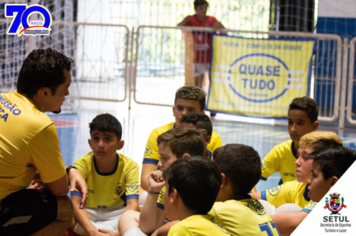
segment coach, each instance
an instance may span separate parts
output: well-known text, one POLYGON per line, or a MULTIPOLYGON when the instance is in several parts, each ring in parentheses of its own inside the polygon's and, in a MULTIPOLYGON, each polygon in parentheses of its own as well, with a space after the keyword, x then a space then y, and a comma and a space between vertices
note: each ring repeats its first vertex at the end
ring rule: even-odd
POLYGON ((71 191, 78 189, 84 197, 80 209, 86 204, 87 186, 83 178, 77 170, 71 166, 65 167, 62 160, 57 132, 53 122, 44 112, 49 111, 55 113, 59 113, 65 98, 69 93, 68 89, 71 83, 70 69, 73 61, 62 54, 51 49, 43 50, 33 50, 25 60, 18 76, 17 91, 11 91, 7 93, 0 93, 0 235, 64 235, 66 229, 72 219, 72 207, 71 202, 67 196, 69 182, 71 191))

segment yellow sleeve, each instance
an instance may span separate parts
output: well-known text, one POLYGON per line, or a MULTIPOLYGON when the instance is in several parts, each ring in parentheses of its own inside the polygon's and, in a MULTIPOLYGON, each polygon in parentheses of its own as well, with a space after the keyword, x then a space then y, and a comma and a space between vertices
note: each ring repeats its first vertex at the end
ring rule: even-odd
POLYGON ((273 205, 277 208, 282 205, 287 203, 291 203, 291 197, 290 195, 291 191, 290 191, 292 186, 294 182, 288 182, 284 184, 283 184, 271 189, 266 190, 261 192, 261 199, 267 201, 273 205))
MULTIPOLYGON (((81 174, 85 181, 86 180, 87 182, 88 174, 88 170, 89 172, 88 168, 87 163, 85 160, 86 158, 90 158, 90 154, 89 153, 75 161, 73 165, 76 167, 81 174)), ((90 153, 92 153, 91 151, 90 153)))
POLYGON ((310 201, 307 206, 306 206, 301 210, 308 213, 309 213, 313 210, 317 203, 312 201, 310 201))
POLYGON ((262 163, 262 169, 261 178, 262 180, 266 180, 269 176, 279 171, 280 171, 280 161, 283 154, 282 153, 278 146, 275 146, 267 155, 263 160, 262 163))
POLYGON ((177 224, 173 225, 169 231, 168 236, 192 236, 193 234, 185 227, 181 225, 177 224))
POLYGON ((161 190, 158 197, 157 202, 157 207, 163 210, 164 210, 164 194, 166 190, 165 185, 161 190))
POLYGON ((139 193, 139 168, 137 164, 133 162, 127 167, 126 172, 126 177, 125 175, 126 184, 126 193, 127 199, 134 199, 132 198, 138 199, 139 193))
POLYGON ((219 147, 223 146, 222 145, 221 139, 220 136, 213 131, 211 139, 211 142, 207 145, 207 149, 211 152, 212 152, 219 147))
POLYGON ((41 177, 42 182, 49 183, 59 179, 65 175, 66 173, 61 154, 59 147, 59 142, 57 132, 53 123, 45 128, 40 132, 30 141, 29 145, 29 149, 31 156, 31 162, 36 168, 41 177))
POLYGON ((144 155, 143 164, 152 164, 157 165, 160 159, 157 142, 158 134, 156 130, 153 130, 150 135, 147 141, 147 142, 144 155))

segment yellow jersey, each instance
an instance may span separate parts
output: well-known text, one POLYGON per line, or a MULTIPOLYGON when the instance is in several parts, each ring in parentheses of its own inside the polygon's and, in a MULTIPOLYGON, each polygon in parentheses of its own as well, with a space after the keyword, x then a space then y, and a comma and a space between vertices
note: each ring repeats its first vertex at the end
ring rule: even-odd
MULTIPOLYGON (((175 128, 175 123, 173 122, 157 128, 152 131, 147 141, 147 142, 144 155, 143 164, 152 164, 157 165, 160 160, 160 158, 158 150, 157 139, 159 135, 171 129, 175 128)), ((207 147, 207 149, 211 152, 212 152, 217 148, 222 146, 222 142, 221 141, 220 136, 213 131, 212 134, 211 140, 207 147)))
POLYGON ((166 189, 165 185, 161 190, 158 197, 157 202, 157 207, 163 210, 164 210, 164 196, 166 189))
POLYGON ((40 175, 42 182, 49 183, 59 179, 65 175, 66 173, 59 147, 59 143, 57 131, 52 120, 45 114, 37 109, 33 103, 29 99, 15 91, 11 91, 8 93, 0 93, 0 189, 0 201, 12 193, 27 188, 35 175, 37 170, 40 175))
MULTIPOLYGON (((112 172, 108 173, 100 173, 97 168, 93 152, 90 152, 75 161, 74 165, 82 175, 88 186, 88 198, 86 206, 92 208, 109 208, 119 206, 126 207, 126 200, 131 199, 138 199, 139 189, 139 168, 136 162, 118 152, 116 156, 116 164, 112 172)), ((72 195, 81 196, 80 192, 76 191, 72 195)))
POLYGON ((271 236, 280 236, 279 232, 272 220, 260 202, 254 198, 250 197, 246 197, 245 199, 235 200, 228 200, 224 202, 215 202, 211 210, 208 214, 212 216, 216 222, 226 229, 230 235, 242 235, 271 236))
POLYGON ((212 216, 208 215, 202 215, 197 214, 190 216, 183 220, 177 223, 173 226, 171 228, 169 231, 168 236, 212 236, 210 235, 219 236, 225 236, 230 235, 223 227, 214 221, 212 216))
POLYGON ((293 203, 301 207, 303 211, 309 213, 315 207, 316 203, 312 201, 307 195, 308 191, 308 184, 299 182, 295 180, 296 181, 289 182, 271 189, 267 190, 261 192, 261 199, 266 200, 277 208, 282 205, 288 203, 293 203))
POLYGON ((282 179, 283 183, 296 180, 295 162, 298 158, 296 150, 294 150, 294 143, 291 139, 274 147, 267 155, 262 162, 262 168, 261 179, 266 180, 271 175, 279 171, 282 179))

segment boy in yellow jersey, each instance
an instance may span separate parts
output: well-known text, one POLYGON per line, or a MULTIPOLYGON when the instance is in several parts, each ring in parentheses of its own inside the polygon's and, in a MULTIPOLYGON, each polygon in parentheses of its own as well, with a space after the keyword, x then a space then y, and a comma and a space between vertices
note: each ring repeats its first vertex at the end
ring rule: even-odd
POLYGON ((327 193, 337 182, 348 169, 356 160, 356 153, 355 151, 345 147, 341 147, 339 148, 335 148, 323 150, 318 151, 308 155, 307 158, 313 160, 313 162, 311 170, 312 174, 308 181, 309 189, 308 195, 312 201, 316 202, 320 202, 321 200, 327 193))
MULTIPOLYGON (((187 127, 191 128, 202 129, 206 131, 205 142, 208 146, 211 140, 211 136, 213 131, 213 127, 210 118, 205 114, 193 112, 187 114, 182 117, 180 121, 181 127, 187 127)), ((212 160, 213 154, 212 156, 212 152, 207 149, 203 156, 212 160)))
POLYGON ((122 128, 120 122, 113 116, 109 114, 101 114, 94 118, 92 122, 89 124, 91 137, 88 141, 92 151, 75 161, 74 165, 81 173, 88 184, 89 194, 86 210, 79 210, 76 206, 80 204, 82 198, 81 194, 77 191, 71 194, 71 198, 74 208, 74 220, 70 228, 76 233, 80 235, 103 235, 107 233, 111 235, 120 235, 118 228, 118 221, 123 212, 129 210, 138 211, 139 171, 137 163, 129 158, 117 152, 124 146, 124 140, 121 140, 122 132, 122 128))
POLYGON ((214 217, 214 220, 227 230, 232 235, 258 235, 262 236, 267 235, 279 235, 278 230, 270 217, 260 202, 248 194, 252 187, 259 181, 261 174, 261 164, 259 155, 252 147, 241 144, 228 144, 215 150, 213 154, 213 161, 217 166, 222 176, 222 183, 214 205, 208 214, 214 217))
POLYGON ((61 155, 57 131, 53 122, 44 112, 60 113, 65 97, 69 95, 69 87, 71 83, 71 66, 73 61, 61 53, 49 48, 45 49, 33 50, 25 59, 18 76, 17 85, 17 91, 11 91, 7 93, 0 93, 0 235, 64 235, 65 231, 72 219, 72 205, 70 200, 67 196, 68 190, 68 183, 70 183, 70 191, 74 191, 76 186, 84 196, 80 204, 80 209, 85 206, 87 191, 87 185, 79 172, 71 166, 65 167, 61 155))
POLYGON ((290 182, 288 182, 272 189, 249 194, 253 197, 267 201, 276 207, 276 208, 288 203, 292 203, 300 207, 302 210, 296 213, 285 213, 270 216, 282 234, 291 234, 295 229, 304 219, 316 205, 308 196, 308 186, 307 182, 311 175, 312 160, 306 159, 306 156, 313 152, 329 148, 337 148, 343 145, 342 141, 334 132, 320 132, 316 131, 307 134, 302 137, 299 144, 299 157, 295 163, 296 165, 296 172, 297 180, 290 182))
POLYGON ((149 186, 148 195, 141 212, 128 211, 124 213, 119 222, 119 228, 121 235, 127 236, 134 235, 136 236, 150 234, 155 235, 157 234, 156 230, 162 226, 167 218, 164 209, 164 194, 165 190, 163 176, 163 171, 167 169, 170 165, 178 159, 185 158, 194 155, 201 156, 205 153, 206 146, 204 141, 205 131, 191 128, 181 127, 169 130, 158 137, 157 141, 161 158, 158 164, 159 170, 151 172, 148 178, 149 186))
MULTIPOLYGON (((180 120, 182 116, 191 112, 198 112, 204 114, 205 105, 206 97, 206 93, 200 88, 193 86, 184 86, 177 90, 175 97, 175 100, 173 108, 173 114, 175 118, 175 122, 162 126, 153 130, 150 135, 147 141, 143 162, 141 174, 140 192, 140 196, 143 191, 148 191, 148 182, 147 178, 150 173, 157 170, 157 165, 160 159, 157 142, 157 137, 161 134, 171 129, 180 127, 180 120)), ((213 131, 211 135, 211 140, 207 148, 208 150, 212 152, 218 147, 222 145, 220 137, 213 131)))
POLYGON ((281 179, 279 183, 280 184, 296 180, 295 162, 298 157, 297 152, 299 148, 299 142, 302 136, 313 131, 317 130, 319 124, 317 120, 318 114, 317 105, 315 101, 308 97, 301 97, 299 98, 295 98, 289 106, 288 117, 288 130, 291 140, 281 143, 273 148, 262 161, 262 169, 261 180, 266 180, 271 175, 277 172, 280 172, 281 179))
POLYGON ((166 189, 164 196, 165 210, 167 218, 171 220, 178 220, 180 221, 170 228, 168 236, 190 235, 211 236, 209 235, 220 236, 226 236, 230 234, 224 228, 214 221, 214 216, 207 214, 213 205, 220 189, 221 181, 221 175, 215 164, 209 160, 199 157, 192 157, 178 160, 169 166, 164 172, 165 185, 166 189))

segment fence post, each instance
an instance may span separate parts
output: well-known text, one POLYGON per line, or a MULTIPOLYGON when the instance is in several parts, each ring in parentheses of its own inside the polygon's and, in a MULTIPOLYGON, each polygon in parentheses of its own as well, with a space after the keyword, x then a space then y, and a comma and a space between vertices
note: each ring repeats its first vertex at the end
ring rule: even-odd
POLYGON ((347 80, 348 60, 348 56, 349 40, 348 38, 344 38, 343 43, 343 61, 342 82, 342 86, 340 96, 341 94, 340 111, 339 109, 340 114, 339 119, 339 128, 342 129, 344 128, 345 119, 345 115, 346 95, 346 88, 347 80))

